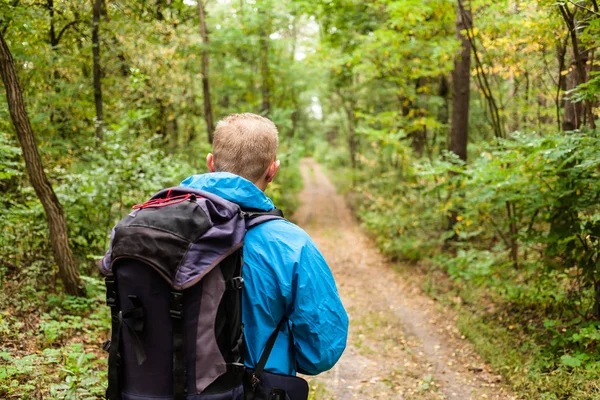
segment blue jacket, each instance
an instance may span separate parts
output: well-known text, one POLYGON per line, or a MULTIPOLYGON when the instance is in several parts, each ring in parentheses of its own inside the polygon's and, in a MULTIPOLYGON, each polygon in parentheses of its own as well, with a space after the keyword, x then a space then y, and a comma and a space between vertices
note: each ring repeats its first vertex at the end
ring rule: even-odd
MULTIPOLYGON (((258 361, 269 337, 283 317, 287 315, 293 336, 294 352, 290 351, 290 339, 288 329, 280 332, 265 369, 274 373, 294 375, 298 372, 310 375, 316 375, 333 367, 345 349, 348 330, 348 318, 342 304, 331 272, 322 255, 306 232, 292 223, 284 220, 273 220, 252 229, 245 236, 243 278, 245 283, 242 306, 245 337, 247 348, 245 364, 249 367, 254 367, 258 361)), ((180 185, 212 193, 237 204, 243 209, 271 210, 275 208, 273 202, 250 181, 231 173, 217 172, 192 176, 184 180, 180 185)))

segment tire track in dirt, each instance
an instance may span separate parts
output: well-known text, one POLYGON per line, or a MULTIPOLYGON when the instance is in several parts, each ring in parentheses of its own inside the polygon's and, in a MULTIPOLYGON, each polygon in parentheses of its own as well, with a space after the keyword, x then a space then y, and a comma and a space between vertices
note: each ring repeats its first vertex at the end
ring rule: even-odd
POLYGON ((304 188, 300 195, 301 206, 293 217, 313 238, 323 253, 333 272, 343 301, 350 318, 350 332, 346 351, 338 363, 331 371, 310 379, 311 385, 325 388, 326 394, 319 395, 318 399, 448 399, 452 400, 475 399, 516 399, 489 367, 483 363, 456 327, 454 314, 438 305, 413 284, 405 281, 392 264, 379 253, 374 245, 359 228, 344 200, 314 160, 305 159, 300 162, 304 188))

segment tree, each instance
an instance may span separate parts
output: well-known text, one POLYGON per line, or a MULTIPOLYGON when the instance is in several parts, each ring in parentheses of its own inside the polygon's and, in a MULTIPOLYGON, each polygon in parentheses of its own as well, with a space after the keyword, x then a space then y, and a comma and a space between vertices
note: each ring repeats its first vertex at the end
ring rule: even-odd
POLYGON ((100 17, 103 0, 94 0, 93 9, 92 41, 93 51, 93 74, 94 96, 96 115, 96 136, 99 141, 101 141, 103 137, 103 123, 104 119, 103 114, 102 89, 101 84, 101 76, 102 72, 100 62, 100 52, 99 31, 100 17))
POLYGON ((260 35, 261 63, 261 73, 262 101, 261 112, 268 117, 271 111, 270 88, 269 52, 270 34, 271 23, 269 14, 268 16, 262 7, 259 14, 265 20, 264 25, 261 29, 260 35))
POLYGON ((462 3, 462 0, 458 0, 458 4, 456 8, 456 37, 460 44, 459 52, 455 55, 454 64, 454 69, 452 73, 452 108, 451 125, 449 145, 449 150, 454 153, 463 161, 467 161, 467 150, 469 115, 470 85, 471 47, 466 31, 472 29, 472 17, 469 5, 462 3))
MULTIPOLYGON (((569 69, 566 82, 568 91, 574 89, 581 85, 585 84, 589 79, 589 73, 585 67, 592 63, 594 48, 587 50, 583 44, 580 36, 586 34, 586 28, 594 21, 596 25, 599 16, 598 11, 598 5, 596 1, 592 1, 592 5, 593 9, 587 9, 584 5, 573 3, 576 6, 571 10, 567 3, 558 3, 559 10, 568 29, 568 33, 571 45, 572 57, 571 67, 569 69), (585 15, 579 16, 580 12, 585 15)), ((570 99, 566 101, 564 126, 565 130, 578 129, 584 124, 595 130, 595 117, 593 112, 594 104, 588 100, 572 102, 570 99)))
POLYGON ((198 10, 199 14, 202 40, 204 45, 202 52, 202 80, 203 88, 204 110, 204 116, 206 123, 209 143, 212 144, 214 127, 210 93, 209 76, 209 39, 206 26, 206 18, 205 5, 203 1, 199 0, 198 3, 198 10))
MULTIPOLYGON (((457 0, 456 13, 456 38, 460 43, 460 47, 454 59, 454 69, 452 72, 452 106, 451 125, 449 141, 449 150, 455 154, 463 161, 467 162, 468 127, 469 123, 470 79, 471 55, 471 44, 468 35, 468 30, 472 29, 472 14, 470 10, 469 4, 463 4, 461 0, 457 0)), ((449 228, 453 229, 457 221, 458 213, 456 210, 452 210, 449 217, 449 228)))
POLYGON ((54 256, 59 268, 59 273, 67 293, 74 295, 83 295, 84 291, 81 285, 78 268, 69 245, 67 225, 62 207, 44 171, 40 155, 38 151, 33 132, 26 110, 13 59, 7 44, 0 33, 0 74, 5 87, 10 114, 20 143, 30 181, 45 210, 50 236, 50 241, 54 252, 54 256))

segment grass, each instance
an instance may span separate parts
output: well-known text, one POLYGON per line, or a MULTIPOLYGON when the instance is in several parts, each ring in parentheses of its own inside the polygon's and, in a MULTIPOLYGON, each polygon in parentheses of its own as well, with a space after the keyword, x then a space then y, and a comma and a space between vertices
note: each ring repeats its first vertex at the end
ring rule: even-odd
POLYGON ((309 381, 309 386, 310 388, 308 400, 333 400, 334 398, 328 391, 325 386, 322 382, 313 381, 309 381))
MULTIPOLYGON (((535 321, 526 322, 530 315, 521 313, 508 303, 492 302, 489 295, 489 287, 456 285, 443 271, 432 272, 430 268, 425 276, 424 271, 416 275, 429 277, 420 283, 424 291, 448 307, 452 307, 458 314, 457 328, 473 345, 478 354, 509 382, 518 396, 523 399, 539 400, 583 400, 600 399, 599 374, 596 368, 573 368, 553 363, 554 355, 549 353, 549 345, 551 340, 535 321)), ((424 268, 422 266, 399 267, 399 271, 411 279, 415 279, 414 268, 424 268)), ((538 319, 544 318, 540 313, 538 319)))

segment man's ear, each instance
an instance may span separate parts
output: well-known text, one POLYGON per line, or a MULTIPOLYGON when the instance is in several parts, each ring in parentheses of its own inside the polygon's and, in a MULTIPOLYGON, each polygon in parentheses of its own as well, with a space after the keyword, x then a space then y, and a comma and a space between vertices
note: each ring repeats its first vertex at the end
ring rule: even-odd
POLYGON ((212 153, 208 153, 206 159, 207 167, 210 172, 215 172, 214 159, 214 157, 212 153))
POLYGON ((265 180, 267 184, 268 183, 272 182, 280 166, 280 160, 275 160, 269 167, 265 176, 265 180))

